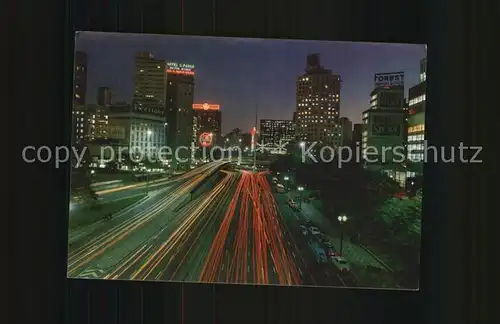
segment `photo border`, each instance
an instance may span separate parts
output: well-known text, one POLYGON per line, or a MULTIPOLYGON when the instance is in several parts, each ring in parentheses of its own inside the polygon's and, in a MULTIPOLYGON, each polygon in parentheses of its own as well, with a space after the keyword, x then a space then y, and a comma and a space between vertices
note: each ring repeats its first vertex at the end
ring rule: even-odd
MULTIPOLYGON (((16 316, 23 322, 84 322, 88 319, 144 319, 144 323, 168 318, 173 323, 190 322, 193 314, 207 322, 232 323, 240 319, 250 322, 268 321, 274 323, 326 323, 333 318, 350 323, 372 321, 389 323, 396 322, 404 313, 413 314, 406 322, 453 323, 477 322, 473 303, 473 272, 477 263, 473 245, 479 225, 490 212, 480 201, 485 183, 477 177, 479 168, 465 169, 459 166, 425 165, 425 193, 423 223, 423 257, 422 288, 420 292, 368 291, 341 289, 270 287, 186 284, 67 280, 66 276, 69 169, 54 169, 50 165, 24 164, 18 159, 16 167, 16 183, 29 184, 24 188, 17 187, 18 195, 10 202, 16 211, 15 253, 24 257, 16 259, 16 273, 14 286, 18 287, 24 307, 16 316), (146 307, 147 300, 159 300, 163 302, 146 307), (469 304, 470 310, 462 309, 469 304)), ((319 39, 361 41, 382 41, 427 43, 429 47, 428 58, 428 101, 426 113, 426 134, 430 143, 453 143, 465 139, 472 142, 487 139, 476 137, 477 128, 485 117, 483 107, 492 106, 487 98, 479 98, 466 88, 467 80, 480 79, 477 66, 465 66, 473 61, 463 53, 465 47, 471 54, 478 46, 471 36, 463 33, 464 28, 471 28, 473 19, 464 19, 480 13, 450 1, 424 6, 423 2, 378 3, 361 8, 342 2, 330 2, 314 13, 310 7, 292 3, 286 15, 281 5, 264 2, 239 3, 220 2, 201 5, 187 4, 182 10, 179 2, 168 7, 160 2, 154 10, 132 5, 128 8, 80 3, 50 4, 46 1, 33 4, 29 11, 37 14, 36 19, 30 16, 19 22, 36 27, 26 29, 27 36, 41 48, 33 51, 23 50, 28 57, 37 54, 37 60, 24 59, 16 72, 26 76, 22 85, 36 101, 16 111, 16 118, 23 126, 16 140, 18 145, 68 145, 72 76, 73 30, 93 30, 164 34, 190 34, 222 36, 319 39), (46 9, 53 10, 47 16, 38 14, 46 9), (330 28, 324 28, 324 21, 331 22, 330 28), (424 23, 430 21, 427 34, 424 23)), ((484 21, 488 12, 480 14, 484 21)))

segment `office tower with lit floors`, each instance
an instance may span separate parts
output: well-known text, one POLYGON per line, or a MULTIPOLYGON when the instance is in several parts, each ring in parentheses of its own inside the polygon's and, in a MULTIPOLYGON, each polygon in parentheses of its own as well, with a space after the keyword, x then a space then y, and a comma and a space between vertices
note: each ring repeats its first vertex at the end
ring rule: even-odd
POLYGON ((420 82, 409 89, 409 107, 408 112, 407 145, 407 177, 411 178, 422 175, 423 169, 425 146, 425 117, 426 95, 426 57, 420 61, 420 82))
POLYGON ((296 133, 298 141, 309 143, 317 142, 321 145, 326 145, 337 147, 341 145, 341 132, 339 123, 341 79, 340 75, 331 72, 332 71, 320 65, 320 54, 312 54, 307 56, 307 66, 304 73, 297 77, 296 84, 296 133))
POLYGON ((195 114, 193 109, 194 91, 194 81, 195 69, 193 65, 174 62, 167 62, 166 73, 166 106, 165 115, 167 127, 167 141, 169 146, 173 152, 178 151, 178 159, 172 159, 172 168, 175 170, 186 170, 190 168, 192 161, 193 127, 195 114))
POLYGON ((362 118, 364 126, 362 136, 362 149, 363 159, 365 166, 368 170, 379 171, 383 172, 403 185, 406 177, 404 166, 404 161, 405 151, 404 146, 406 138, 405 121, 406 116, 404 90, 404 72, 392 72, 390 73, 381 73, 375 74, 374 81, 374 89, 370 94, 370 107, 362 113, 362 118))
POLYGON ((107 106, 95 104, 88 104, 86 110, 86 115, 87 129, 85 133, 85 137, 87 141, 92 141, 98 139, 107 139, 108 121, 108 110, 107 106))
POLYGON ((165 96, 166 84, 165 61, 154 58, 153 54, 148 52, 141 52, 136 54, 135 59, 135 79, 133 100, 132 104, 134 112, 163 117, 165 113, 165 96))
POLYGON ((195 126, 196 133, 195 137, 198 139, 201 134, 204 133, 212 134, 212 145, 222 145, 221 141, 222 139, 221 131, 222 129, 222 119, 220 105, 214 104, 202 103, 194 103, 193 106, 194 117, 196 124, 196 128, 195 126))

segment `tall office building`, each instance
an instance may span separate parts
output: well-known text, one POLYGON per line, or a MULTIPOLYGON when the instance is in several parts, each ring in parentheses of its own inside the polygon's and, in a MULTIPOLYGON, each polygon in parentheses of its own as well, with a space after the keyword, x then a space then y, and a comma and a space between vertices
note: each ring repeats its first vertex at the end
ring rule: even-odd
POLYGON ((98 96, 97 100, 99 105, 111 105, 112 103, 112 94, 110 89, 108 88, 110 87, 99 87, 98 90, 98 96))
POLYGON ((163 117, 165 116, 165 86, 166 80, 165 65, 165 61, 161 60, 155 59, 151 52, 141 52, 136 54, 135 59, 135 82, 133 100, 132 106, 134 111, 141 114, 148 114, 163 117))
POLYGON ((341 79, 340 75, 332 73, 332 71, 320 65, 320 54, 312 54, 307 56, 307 66, 304 74, 297 77, 296 84, 296 132, 298 140, 308 142, 319 142, 326 145, 335 146, 340 146, 341 142, 341 135, 340 126, 338 123, 340 108, 340 101, 341 79))
POLYGON ((86 128, 85 136, 86 140, 91 141, 98 139, 107 139, 108 125, 108 111, 107 106, 93 104, 89 104, 86 108, 86 128))
POLYGON ((349 118, 345 117, 340 117, 339 122, 341 130, 341 142, 342 146, 350 146, 352 143, 353 129, 353 125, 349 118))
POLYGON ((202 104, 193 104, 194 118, 195 125, 194 130, 194 135, 195 141, 198 141, 199 137, 202 133, 207 133, 211 134, 212 140, 212 145, 220 145, 222 140, 222 134, 221 136, 222 126, 222 122, 220 106, 221 105, 204 103, 202 104))
POLYGON ((409 89, 408 129, 407 130, 407 160, 408 170, 407 177, 414 177, 423 174, 423 167, 425 147, 425 117, 426 95, 426 57, 420 61, 420 82, 409 89))
POLYGON ((259 130, 260 137, 259 141, 260 145, 264 145, 269 148, 271 153, 286 153, 282 148, 286 146, 290 142, 294 140, 295 136, 295 129, 294 124, 292 120, 279 120, 261 119, 260 122, 260 132, 259 130))
POLYGON ((75 105, 85 105, 86 101, 87 79, 87 65, 88 61, 87 54, 82 51, 75 51, 74 72, 74 78, 73 101, 75 105))
POLYGON ((366 167, 371 169, 384 171, 401 184, 404 184, 405 176, 400 170, 404 160, 405 124, 406 113, 405 109, 404 84, 404 72, 394 72, 392 73, 379 73, 375 75, 374 82, 374 89, 370 95, 370 108, 362 113, 362 118, 364 126, 362 137, 362 142, 363 160, 367 163, 366 167))
POLYGON ((191 147, 192 147, 194 127, 194 113, 193 109, 194 91, 194 76, 195 74, 194 65, 172 62, 166 62, 166 114, 165 114, 167 126, 167 142, 173 151, 178 150, 179 159, 173 159, 172 166, 174 169, 187 169, 191 166, 192 156, 191 147))

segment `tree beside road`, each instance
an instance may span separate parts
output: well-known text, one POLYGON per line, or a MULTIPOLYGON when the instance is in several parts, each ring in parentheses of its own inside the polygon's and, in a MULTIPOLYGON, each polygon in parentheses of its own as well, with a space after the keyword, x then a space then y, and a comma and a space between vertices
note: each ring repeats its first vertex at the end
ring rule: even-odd
POLYGON ((422 189, 418 190, 408 197, 398 183, 383 173, 364 170, 358 163, 348 163, 339 168, 335 162, 329 163, 307 164, 303 163, 293 164, 293 160, 288 157, 270 167, 279 170, 290 170, 295 169, 297 181, 313 190, 319 190, 323 208, 322 213, 332 224, 336 224, 336 219, 340 214, 345 213, 349 220, 342 225, 346 235, 358 243, 368 247, 378 254, 388 257, 382 260, 389 264, 396 272, 401 271, 401 278, 411 278, 404 286, 413 287, 418 276, 420 241, 421 201, 422 189))

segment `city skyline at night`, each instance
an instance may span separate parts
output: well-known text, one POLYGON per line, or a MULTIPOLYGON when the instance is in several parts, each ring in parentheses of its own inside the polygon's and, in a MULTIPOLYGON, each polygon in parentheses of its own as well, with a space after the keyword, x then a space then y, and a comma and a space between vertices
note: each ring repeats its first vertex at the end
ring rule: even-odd
POLYGON ((112 89, 114 101, 131 102, 133 97, 134 77, 134 56, 137 52, 146 51, 153 53, 156 59, 195 65, 195 102, 219 103, 224 114, 222 125, 223 133, 235 128, 247 130, 254 126, 255 105, 259 105, 259 119, 291 119, 296 108, 295 87, 296 77, 304 72, 307 54, 320 53, 322 66, 342 76, 340 116, 347 117, 355 123, 360 122, 362 113, 369 105, 369 95, 373 87, 374 73, 400 71, 405 72, 405 97, 408 88, 417 83, 419 78, 419 68, 417 63, 425 54, 425 45, 401 44, 333 42, 318 41, 245 39, 226 38, 120 34, 84 32, 78 34, 75 47, 76 51, 83 51, 88 55, 87 90, 86 101, 93 104, 96 100, 98 88, 104 86, 112 89))
POLYGON ((79 33, 76 40, 72 117, 73 129, 72 143, 80 154, 72 167, 69 210, 67 276, 72 278, 298 286, 355 287, 414 289, 419 288, 423 162, 425 133, 426 69, 425 46, 398 44, 376 44, 174 36, 79 33))

